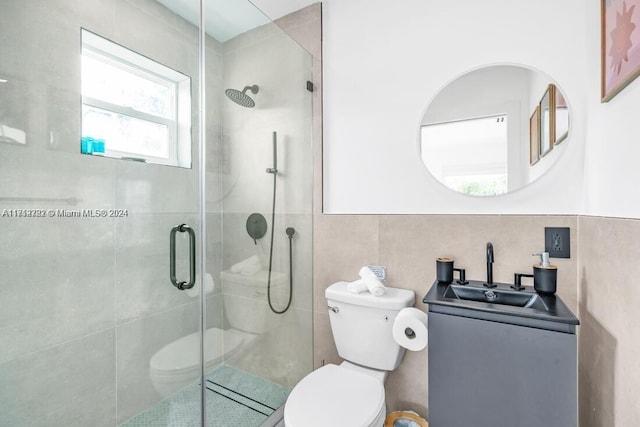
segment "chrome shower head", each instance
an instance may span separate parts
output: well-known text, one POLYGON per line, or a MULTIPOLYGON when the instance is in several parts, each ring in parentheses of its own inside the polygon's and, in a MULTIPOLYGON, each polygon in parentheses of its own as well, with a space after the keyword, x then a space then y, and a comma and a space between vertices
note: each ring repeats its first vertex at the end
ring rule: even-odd
POLYGON ((251 86, 245 86, 243 90, 241 91, 234 89, 229 89, 225 90, 225 93, 228 98, 237 104, 241 106, 249 108, 254 108, 255 104, 254 100, 248 95, 246 93, 247 90, 250 90, 253 94, 257 94, 260 88, 256 85, 251 86))

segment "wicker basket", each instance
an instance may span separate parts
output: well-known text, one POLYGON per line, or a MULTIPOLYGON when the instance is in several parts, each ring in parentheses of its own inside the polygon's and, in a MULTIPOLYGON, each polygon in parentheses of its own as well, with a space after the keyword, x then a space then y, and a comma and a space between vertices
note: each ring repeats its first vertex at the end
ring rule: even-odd
POLYGON ((428 422, 423 418, 414 412, 408 411, 396 411, 391 413, 386 417, 384 427, 394 427, 395 422, 399 420, 406 420, 414 422, 417 426, 424 427, 428 427, 428 422))

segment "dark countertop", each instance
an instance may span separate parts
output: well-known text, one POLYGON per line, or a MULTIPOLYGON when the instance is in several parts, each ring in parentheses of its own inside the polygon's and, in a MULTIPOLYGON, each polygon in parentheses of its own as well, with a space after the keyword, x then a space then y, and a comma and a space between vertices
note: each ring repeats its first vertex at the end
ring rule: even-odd
MULTIPOLYGON (((444 296, 450 284, 443 284, 435 281, 423 299, 423 302, 429 305, 429 312, 435 312, 475 318, 484 320, 495 321, 571 333, 575 333, 575 325, 579 325, 579 320, 557 295, 538 295, 544 303, 546 310, 491 303, 482 301, 465 300, 456 298, 448 298, 444 296)), ((484 282, 470 280, 466 287, 477 288, 485 290, 490 290, 483 286, 484 282)), ((511 284, 496 283, 497 287, 491 289, 495 290, 515 292, 510 288, 511 284)), ((523 291, 514 291, 533 295, 537 294, 532 286, 525 286, 523 291)), ((451 285, 459 285, 455 280, 451 285)))

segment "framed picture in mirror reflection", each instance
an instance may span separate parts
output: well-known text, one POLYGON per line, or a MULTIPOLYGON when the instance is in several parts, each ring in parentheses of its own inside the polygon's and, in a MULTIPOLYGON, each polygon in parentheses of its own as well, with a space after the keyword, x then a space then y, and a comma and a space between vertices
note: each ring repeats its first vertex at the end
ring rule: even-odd
POLYGON ((549 85, 546 90, 539 104, 540 124, 540 157, 543 157, 553 149, 553 142, 555 138, 555 125, 553 121, 555 115, 552 109, 553 104, 552 99, 553 85, 549 85))
POLYGON ((540 109, 538 105, 534 110, 534 111, 530 118, 530 165, 533 165, 539 161, 540 157, 540 109))
POLYGON ((569 130, 569 111, 567 103, 562 93, 555 85, 551 85, 553 90, 553 110, 555 115, 553 121, 555 125, 555 138, 552 145, 558 145, 567 138, 569 130))

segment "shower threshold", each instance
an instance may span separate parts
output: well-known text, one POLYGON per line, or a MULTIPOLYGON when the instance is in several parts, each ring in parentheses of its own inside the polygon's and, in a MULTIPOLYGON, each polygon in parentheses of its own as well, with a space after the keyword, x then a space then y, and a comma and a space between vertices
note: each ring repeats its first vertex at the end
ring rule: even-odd
MULTIPOLYGON (((228 366, 220 366, 206 376, 206 397, 207 427, 256 427, 267 424, 281 413, 281 409, 289 393, 287 388, 228 366)), ((120 426, 125 427, 196 427, 200 425, 200 417, 199 398, 200 388, 198 384, 193 384, 177 392, 168 398, 154 405, 143 412, 123 422, 120 426)))

